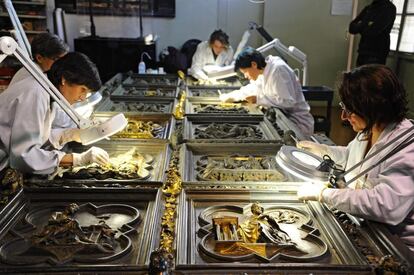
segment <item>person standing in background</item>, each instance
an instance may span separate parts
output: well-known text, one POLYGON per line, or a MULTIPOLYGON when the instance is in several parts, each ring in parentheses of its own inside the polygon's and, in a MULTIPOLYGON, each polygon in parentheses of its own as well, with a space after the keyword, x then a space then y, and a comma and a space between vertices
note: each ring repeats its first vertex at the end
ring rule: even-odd
POLYGON ((354 34, 360 34, 361 36, 358 49, 358 57, 356 63, 357 66, 368 64, 385 64, 390 48, 390 34, 396 15, 396 6, 389 0, 374 0, 371 4, 365 7, 361 12, 349 25, 349 33, 354 34))

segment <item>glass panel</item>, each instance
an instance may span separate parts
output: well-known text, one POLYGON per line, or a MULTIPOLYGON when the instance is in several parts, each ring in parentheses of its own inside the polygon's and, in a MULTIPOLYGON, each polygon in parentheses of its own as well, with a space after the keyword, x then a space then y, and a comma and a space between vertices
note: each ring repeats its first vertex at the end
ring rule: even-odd
POLYGON ((408 2, 407 13, 414 13, 414 0, 407 0, 408 2))
POLYGON ((402 52, 408 52, 413 53, 414 51, 414 37, 413 32, 414 34, 414 16, 406 16, 405 20, 404 29, 403 29, 401 42, 399 50, 402 52))
POLYGON ((402 16, 398 15, 395 20, 394 23, 393 27, 390 34, 390 49, 394 51, 396 50, 398 38, 399 33, 400 29, 401 17, 402 16))
MULTIPOLYGON (((404 1, 406 0, 394 0, 392 1, 395 6, 396 6, 397 10, 397 14, 401 14, 403 10, 404 1)), ((410 1, 413 2, 414 2, 414 1, 410 1)))

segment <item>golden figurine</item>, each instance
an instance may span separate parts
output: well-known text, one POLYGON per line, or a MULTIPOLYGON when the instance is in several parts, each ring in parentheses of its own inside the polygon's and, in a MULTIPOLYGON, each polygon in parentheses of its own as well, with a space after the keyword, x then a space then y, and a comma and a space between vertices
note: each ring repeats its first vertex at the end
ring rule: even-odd
POLYGON ((225 255, 240 256, 254 253, 263 257, 267 257, 282 251, 287 251, 296 255, 303 255, 307 253, 299 249, 286 232, 280 228, 277 222, 272 216, 265 214, 262 206, 257 203, 252 203, 251 210, 252 215, 248 216, 241 224, 238 224, 238 217, 232 217, 213 218, 213 232, 215 237, 215 241, 214 251, 220 254, 225 255))
POLYGON ((159 138, 159 133, 162 132, 163 127, 160 125, 151 121, 139 121, 134 119, 128 118, 128 123, 126 128, 120 132, 114 135, 113 136, 113 137, 118 138, 122 138, 145 139, 159 138))
POLYGON ((186 92, 182 90, 180 99, 175 109, 173 114, 176 119, 182 120, 184 118, 185 114, 185 109, 184 111, 186 96, 186 92))

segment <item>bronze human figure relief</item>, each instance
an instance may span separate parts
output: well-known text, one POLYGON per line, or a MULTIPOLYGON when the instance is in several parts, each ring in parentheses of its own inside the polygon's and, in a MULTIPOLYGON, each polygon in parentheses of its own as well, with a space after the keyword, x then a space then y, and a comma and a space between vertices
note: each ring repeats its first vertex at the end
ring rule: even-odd
POLYGON ((197 113, 215 113, 230 114, 234 113, 239 114, 245 114, 249 113, 248 109, 240 104, 229 103, 209 104, 199 103, 201 104, 192 104, 196 106, 194 106, 194 112, 197 113))
POLYGON ((225 123, 212 123, 210 124, 202 124, 195 126, 194 133, 195 138, 200 139, 240 139, 238 140, 247 139, 264 139, 264 134, 258 126, 254 125, 237 124, 225 123))
POLYGON ((111 137, 118 138, 124 138, 143 139, 162 138, 163 133, 165 129, 165 126, 159 124, 152 121, 141 121, 129 118, 128 119, 128 123, 126 128, 120 132, 119 132, 111 137))
POLYGON ((114 101, 116 102, 112 102, 112 106, 110 107, 109 111, 114 112, 158 112, 162 113, 166 112, 168 108, 167 104, 148 103, 136 102, 128 102, 126 101, 118 102, 114 101))
POLYGON ((196 179, 202 181, 273 181, 278 182, 286 180, 286 177, 277 169, 277 165, 274 157, 267 156, 239 155, 233 155, 229 156, 201 156, 196 162, 196 179))
POLYGON ((90 263, 109 262, 128 254, 132 248, 131 234, 137 234, 136 226, 140 223, 141 219, 138 209, 128 205, 106 205, 96 206, 90 203, 79 205, 75 203, 71 203, 65 206, 48 206, 32 210, 26 216, 24 221, 27 227, 19 237, 6 243, 0 248, 2 261, 9 264, 18 265, 47 263, 52 264, 63 264, 71 262, 84 263, 90 263))
POLYGON ((216 260, 228 262, 255 262, 255 258, 263 262, 282 262, 286 260, 296 262, 302 262, 315 261, 325 257, 329 258, 330 256, 327 244, 319 236, 319 231, 312 227, 310 217, 304 212, 298 209, 286 207, 270 207, 266 209, 258 203, 253 203, 244 207, 228 205, 224 206, 214 206, 206 209, 199 215, 200 228, 197 235, 201 238, 199 245, 201 253, 216 260))
POLYGON ((142 180, 149 179, 151 176, 152 164, 154 160, 154 157, 148 154, 140 154, 135 147, 130 150, 116 156, 111 156, 109 164, 104 166, 94 163, 86 166, 74 167, 69 168, 63 171, 60 176, 65 178, 84 179, 90 178, 103 179, 113 178, 116 179, 135 179, 142 180))

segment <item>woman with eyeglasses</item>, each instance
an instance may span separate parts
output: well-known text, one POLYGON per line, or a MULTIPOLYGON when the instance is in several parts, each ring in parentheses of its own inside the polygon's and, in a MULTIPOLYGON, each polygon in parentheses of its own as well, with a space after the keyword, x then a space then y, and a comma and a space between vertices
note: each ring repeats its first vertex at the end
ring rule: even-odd
MULTIPOLYGON (((404 137, 366 161, 351 173, 345 176, 346 182, 367 168, 379 163, 380 164, 345 188, 339 189, 327 188, 327 185, 307 183, 298 189, 298 198, 302 200, 318 200, 350 214, 371 220, 387 224, 391 232, 399 236, 410 249, 414 251, 414 143, 409 144, 401 150, 382 160, 388 153, 401 143, 404 137)), ((387 67, 383 65, 365 65, 343 74, 339 89, 342 111, 342 119, 348 120, 354 131, 358 132, 357 137, 346 146, 328 146, 305 141, 299 142, 298 147, 306 149, 320 156, 327 154, 338 164, 345 168, 345 171, 367 157, 374 153, 385 144, 413 126, 412 122, 405 118, 407 113, 407 103, 405 90, 395 74, 387 67)))

